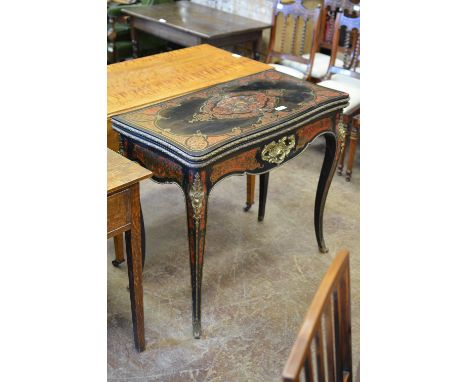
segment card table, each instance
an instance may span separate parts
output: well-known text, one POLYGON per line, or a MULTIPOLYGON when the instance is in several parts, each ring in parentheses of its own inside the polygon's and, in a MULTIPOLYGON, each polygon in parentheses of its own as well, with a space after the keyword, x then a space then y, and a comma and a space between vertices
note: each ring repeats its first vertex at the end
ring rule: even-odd
MULTIPOLYGON (((115 151, 119 152, 119 135, 111 128, 110 117, 124 112, 134 110, 153 103, 162 101, 210 86, 263 71, 271 69, 269 65, 230 53, 226 51, 206 44, 118 63, 107 66, 107 147, 115 151)), ((123 240, 121 234, 114 236, 116 259, 112 262, 116 267, 124 261, 123 246, 123 240)), ((248 182, 250 186, 246 202, 247 206, 253 205, 255 178, 248 176, 248 182)), ((144 248, 144 228, 142 242, 144 248)))
POLYGON ((266 186, 268 173, 299 155, 317 137, 324 136, 326 143, 325 155, 317 188, 314 212, 314 222, 316 238, 321 252, 327 252, 323 232, 323 214, 326 198, 343 144, 345 130, 342 120, 342 109, 348 105, 348 94, 326 88, 271 70, 267 70, 203 89, 112 117, 112 128, 119 133, 121 153, 128 158, 138 162, 151 171, 153 180, 164 183, 177 183, 183 191, 186 205, 192 289, 192 321, 194 338, 201 338, 201 290, 207 217, 208 197, 215 184, 230 175, 262 174, 260 184, 266 186))

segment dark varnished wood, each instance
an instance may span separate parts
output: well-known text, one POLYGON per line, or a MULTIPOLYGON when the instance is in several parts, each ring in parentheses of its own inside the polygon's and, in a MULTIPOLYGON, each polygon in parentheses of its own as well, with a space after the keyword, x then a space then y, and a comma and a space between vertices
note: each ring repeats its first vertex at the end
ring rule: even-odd
MULTIPOLYGON (((323 234, 323 212, 327 193, 338 158, 336 154, 342 139, 337 138, 340 112, 347 103, 347 96, 342 93, 326 89, 271 70, 214 87, 113 118, 113 128, 120 132, 122 152, 128 158, 137 161, 154 172, 153 179, 160 182, 176 182, 184 192, 186 204, 191 273, 193 332, 195 339, 201 336, 201 290, 207 217, 208 197, 215 184, 234 174, 263 174, 260 180, 262 200, 266 200, 268 173, 301 153, 317 136, 326 135, 327 149, 317 191, 315 214, 317 241, 322 252, 326 249, 323 234), (270 157, 265 154, 271 146, 277 147, 281 140, 289 145, 289 149, 279 162, 271 160, 280 158, 274 149, 270 157), (275 110, 276 105, 287 105, 286 109, 275 110), (156 167, 163 167, 159 172, 156 167)), ((264 208, 260 207, 259 219, 264 213, 264 208)))
POLYGON ((269 177, 269 173, 266 173, 259 176, 260 180, 259 185, 260 186, 259 199, 258 221, 262 221, 264 220, 267 195, 269 177))
POLYGON ((140 30, 183 46, 193 46, 206 43, 219 47, 251 42, 255 51, 258 47, 263 29, 271 28, 268 24, 187 1, 179 1, 172 3, 137 7, 122 10, 132 18, 131 24, 135 39, 134 55, 138 54, 136 30, 140 30))
POLYGON ((301 372, 304 368, 307 381, 313 381, 313 367, 315 363, 319 382, 326 381, 352 381, 352 369, 350 305, 350 284, 349 251, 341 250, 336 256, 323 279, 308 310, 282 373, 283 381, 288 382, 299 381, 301 372), (325 380, 325 370, 329 378, 325 380))

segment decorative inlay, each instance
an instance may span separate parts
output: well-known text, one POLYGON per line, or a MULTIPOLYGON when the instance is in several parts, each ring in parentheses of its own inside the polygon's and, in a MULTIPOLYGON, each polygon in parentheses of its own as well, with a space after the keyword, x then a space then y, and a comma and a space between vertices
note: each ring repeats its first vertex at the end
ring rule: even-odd
POLYGON ((142 109, 119 115, 113 118, 113 122, 122 127, 126 126, 141 131, 192 156, 203 156, 238 139, 294 118, 319 107, 326 105, 330 101, 346 100, 347 94, 297 79, 272 69, 264 72, 244 77, 146 107, 142 109))
POLYGON ((235 172, 239 172, 252 171, 258 168, 260 168, 263 166, 256 160, 256 155, 260 148, 255 148, 244 153, 239 154, 221 162, 213 165, 212 170, 210 177, 211 182, 214 183, 219 180, 223 175, 235 172))
POLYGON ((280 164, 284 161, 286 157, 295 146, 295 138, 293 134, 288 137, 284 137, 278 140, 278 144, 274 141, 265 146, 261 154, 262 159, 270 163, 280 164), (285 142, 288 138, 288 143, 285 142))
POLYGON ((191 186, 189 193, 193 210, 193 216, 196 223, 198 223, 201 217, 201 211, 202 211, 204 192, 199 173, 195 173, 194 181, 191 186))

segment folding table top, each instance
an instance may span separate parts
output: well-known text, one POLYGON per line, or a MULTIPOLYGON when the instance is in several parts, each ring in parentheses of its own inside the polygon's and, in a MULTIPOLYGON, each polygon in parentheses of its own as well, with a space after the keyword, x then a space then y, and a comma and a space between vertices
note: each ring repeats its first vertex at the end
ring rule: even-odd
POLYGON ((112 118, 113 128, 126 135, 137 137, 145 142, 167 149, 191 161, 202 161, 213 154, 250 140, 299 123, 314 116, 347 104, 348 98, 347 94, 310 83, 273 70, 269 70, 221 84, 165 101, 137 110, 116 116, 112 118))

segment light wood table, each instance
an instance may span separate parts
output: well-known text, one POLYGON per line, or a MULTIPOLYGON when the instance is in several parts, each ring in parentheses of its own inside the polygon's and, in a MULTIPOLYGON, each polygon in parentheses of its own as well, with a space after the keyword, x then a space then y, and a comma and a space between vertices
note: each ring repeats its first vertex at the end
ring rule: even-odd
POLYGON ((151 177, 152 172, 108 149, 107 158, 107 234, 108 238, 122 235, 123 232, 129 232, 129 239, 130 249, 127 253, 127 263, 131 304, 133 327, 135 345, 138 351, 143 351, 145 347, 142 278, 142 260, 141 237, 140 212, 139 181, 151 177))

